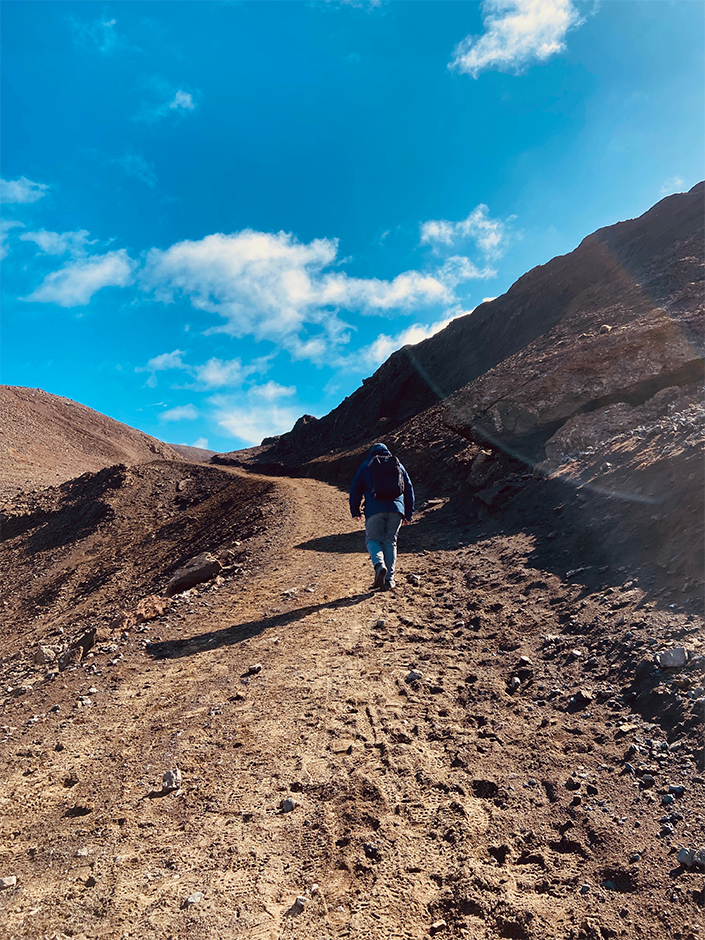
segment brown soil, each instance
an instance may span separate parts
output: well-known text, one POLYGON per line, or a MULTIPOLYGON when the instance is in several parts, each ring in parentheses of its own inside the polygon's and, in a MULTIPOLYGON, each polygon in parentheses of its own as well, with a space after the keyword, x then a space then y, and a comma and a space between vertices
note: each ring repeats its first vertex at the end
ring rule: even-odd
MULTIPOLYGON (((173 460, 177 455, 170 446, 150 436, 69 399, 50 394, 40 389, 12 386, 0 386, 0 504, 28 489, 55 485, 71 479, 85 472, 93 472, 118 463, 134 464, 159 458, 173 460)), ((198 459, 188 453, 188 459, 198 459)))
POLYGON ((397 591, 374 594, 361 530, 349 517, 345 494, 315 479, 266 479, 209 467, 161 462, 129 470, 113 469, 19 501, 6 519, 3 568, 8 571, 0 678, 5 695, 0 739, 0 877, 17 876, 17 886, 0 892, 0 923, 12 938, 393 938, 449 937, 596 940, 609 937, 701 938, 705 931, 703 873, 676 863, 679 845, 700 848, 705 841, 702 732, 704 670, 702 618, 685 608, 669 609, 634 581, 605 580, 599 571, 561 573, 548 561, 555 533, 490 533, 443 499, 431 502, 402 533, 397 591), (177 565, 206 549, 226 564, 222 580, 174 599, 161 617, 137 625, 129 616, 141 598, 164 589, 177 565), (61 671, 32 661, 40 643, 61 651, 90 626, 97 628, 97 643, 82 661, 61 671), (692 651, 688 666, 676 672, 654 669, 653 651, 681 645, 692 651), (178 766, 183 789, 162 796, 162 774, 178 766), (684 786, 684 792, 663 803, 670 784, 684 786), (279 807, 289 797, 298 804, 288 813, 279 807), (422 679, 406 682, 411 668, 422 671, 422 679))

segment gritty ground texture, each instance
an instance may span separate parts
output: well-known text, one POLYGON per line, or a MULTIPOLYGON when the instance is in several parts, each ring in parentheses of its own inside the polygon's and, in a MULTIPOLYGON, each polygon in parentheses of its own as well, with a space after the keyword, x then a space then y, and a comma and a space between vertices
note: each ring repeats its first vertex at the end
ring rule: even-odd
POLYGON ((402 529, 397 591, 373 594, 362 529, 349 518, 345 494, 316 480, 271 480, 207 467, 161 462, 138 468, 110 470, 20 500, 4 521, 3 570, 8 572, 1 632, 0 877, 17 881, 0 891, 1 933, 11 938, 302 938, 492 938, 597 940, 615 937, 699 939, 705 936, 705 870, 677 862, 678 849, 705 846, 703 758, 704 636, 698 607, 668 605, 613 573, 566 569, 560 576, 540 563, 547 551, 534 533, 487 534, 442 500, 429 502, 412 526, 402 529), (178 565, 205 550, 223 563, 218 579, 167 601, 162 594, 178 565), (93 645, 59 669, 55 660, 92 627, 93 645), (656 653, 683 647, 686 663, 658 669, 656 653), (181 787, 164 791, 163 774, 179 768, 181 787), (147 596, 162 597, 163 613, 153 603, 135 611, 147 596))

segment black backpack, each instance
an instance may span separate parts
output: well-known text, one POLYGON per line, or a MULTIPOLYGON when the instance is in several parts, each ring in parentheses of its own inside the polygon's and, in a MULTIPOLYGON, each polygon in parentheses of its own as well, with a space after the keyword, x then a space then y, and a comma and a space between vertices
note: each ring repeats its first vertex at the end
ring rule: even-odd
POLYGON ((401 466, 396 457, 389 453, 375 455, 370 462, 371 487, 374 498, 381 501, 394 501, 404 493, 404 480, 401 466))

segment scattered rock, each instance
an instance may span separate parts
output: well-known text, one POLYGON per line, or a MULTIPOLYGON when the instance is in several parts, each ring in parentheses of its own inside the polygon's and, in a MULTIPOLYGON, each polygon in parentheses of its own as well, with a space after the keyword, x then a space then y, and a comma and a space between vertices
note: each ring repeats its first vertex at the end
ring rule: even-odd
POLYGON ((604 324, 600 326, 599 333, 603 335, 608 334, 612 332, 613 327, 607 324, 604 324))
POLYGON ((259 674, 263 668, 261 663, 257 663, 250 666, 247 670, 245 674, 246 676, 259 674))
POLYGON ((582 651, 576 648, 576 649, 571 650, 568 656, 568 662, 573 662, 582 657, 582 651))
POLYGON ((287 813, 293 811, 296 807, 300 805, 298 801, 293 798, 289 797, 281 800, 279 805, 282 813, 287 813))
POLYGON ((188 590, 197 585, 208 581, 215 577, 221 570, 221 565, 217 558, 208 552, 204 552, 192 559, 175 572, 166 589, 166 594, 170 597, 188 590))
POLYGON ((404 682, 409 683, 421 680, 424 675, 422 671, 416 669, 412 669, 407 675, 404 682))
POLYGON ((301 895, 296 897, 294 904, 295 907, 298 907, 302 911, 308 900, 306 896, 301 895))
POLYGON ((177 768, 164 773, 162 781, 162 792, 167 793, 180 789, 182 781, 181 771, 177 768))
POLYGON ((171 606, 171 602, 167 597, 156 595, 150 595, 140 600, 134 612, 135 622, 137 624, 155 619, 164 614, 167 609, 171 606))
POLYGON ((187 897, 184 903, 184 907, 189 907, 197 904, 202 901, 204 897, 204 892, 198 891, 194 892, 187 897))
POLYGON ((677 647, 668 650, 664 650, 657 652, 655 658, 658 665, 662 668, 679 668, 685 665, 688 661, 688 651, 683 647, 677 647))
POLYGON ((694 867, 705 868, 705 848, 698 850, 692 848, 682 847, 677 854, 677 861, 681 864, 690 868, 694 867))
POLYGON ((443 919, 439 920, 430 925, 429 931, 432 936, 440 932, 447 927, 447 922, 443 919))
POLYGON ((409 574, 406 579, 408 583, 412 585, 417 587, 421 585, 421 576, 417 574, 409 574))
POLYGON ((0 890, 8 889, 16 886, 17 882, 16 876, 7 876, 0 879, 0 890))
POLYGON ((58 659, 58 665, 61 672, 70 666, 75 665, 81 662, 83 655, 83 649, 79 646, 74 646, 63 652, 58 659))
POLYGON ((39 646, 35 652, 33 658, 35 663, 42 664, 55 661, 56 655, 53 650, 46 646, 39 646))
POLYGON ((381 857, 380 849, 376 844, 370 843, 363 843, 363 850, 367 858, 372 861, 376 862, 380 861, 381 857))

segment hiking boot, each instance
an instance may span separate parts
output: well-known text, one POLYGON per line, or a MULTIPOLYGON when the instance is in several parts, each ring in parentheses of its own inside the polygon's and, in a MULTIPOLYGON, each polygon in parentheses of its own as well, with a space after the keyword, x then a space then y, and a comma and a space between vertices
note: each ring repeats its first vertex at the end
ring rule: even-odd
POLYGON ((385 591, 389 591, 396 588, 396 582, 394 578, 392 578, 385 581, 384 588, 385 591))
POLYGON ((382 564, 378 564, 375 568, 375 577, 373 585, 373 589, 379 589, 384 588, 387 571, 386 567, 382 564))

